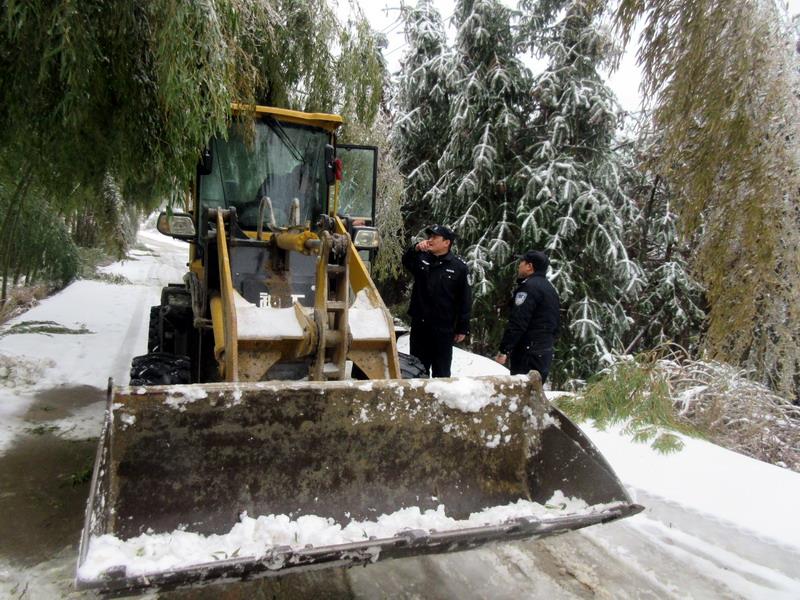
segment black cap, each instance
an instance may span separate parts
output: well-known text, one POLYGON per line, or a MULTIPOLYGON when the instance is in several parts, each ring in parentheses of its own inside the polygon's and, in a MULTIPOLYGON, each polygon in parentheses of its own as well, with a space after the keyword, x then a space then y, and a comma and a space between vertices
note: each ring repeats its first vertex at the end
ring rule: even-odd
POLYGON ((448 227, 436 224, 429 227, 424 230, 429 235, 437 235, 441 236, 445 239, 450 240, 451 242, 455 240, 456 236, 454 232, 448 227))
POLYGON ((549 266, 549 257, 543 252, 534 250, 530 250, 519 256, 519 259, 532 264, 536 272, 546 272, 549 266))

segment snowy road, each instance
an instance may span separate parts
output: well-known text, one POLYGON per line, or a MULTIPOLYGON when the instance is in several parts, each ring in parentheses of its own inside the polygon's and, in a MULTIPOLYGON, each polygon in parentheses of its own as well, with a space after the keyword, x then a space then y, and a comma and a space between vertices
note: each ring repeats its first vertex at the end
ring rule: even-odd
MULTIPOLYGON (((426 598, 437 599, 466 598, 800 598, 800 526, 794 510, 800 497, 800 476, 693 440, 682 454, 666 459, 611 432, 604 433, 586 429, 647 511, 626 520, 535 542, 516 542, 462 553, 389 561, 364 568, 322 571, 278 579, 160 595, 164 598, 426 598)), ((79 281, 7 325, 51 320, 73 333, 17 333, 0 339, 0 427, 0 598, 86 598, 94 595, 71 590, 87 486, 86 476, 100 428, 107 377, 125 384, 131 356, 145 352, 148 308, 158 301, 161 285, 181 280, 187 257, 185 245, 146 231, 139 237, 149 250, 135 252, 130 260, 113 265, 107 271, 125 276, 131 284, 121 285, 89 281, 79 281)), ((456 354, 473 375, 481 359, 456 354)))

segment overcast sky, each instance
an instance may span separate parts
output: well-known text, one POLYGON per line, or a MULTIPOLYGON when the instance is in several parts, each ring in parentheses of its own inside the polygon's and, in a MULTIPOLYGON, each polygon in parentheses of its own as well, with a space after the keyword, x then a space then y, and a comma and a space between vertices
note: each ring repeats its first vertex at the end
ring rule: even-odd
MULTIPOLYGON (((394 73, 399 70, 401 61, 405 52, 405 43, 402 21, 400 17, 400 0, 357 0, 374 29, 386 35, 389 46, 384 52, 390 71, 394 73)), ((640 75, 635 58, 635 47, 632 42, 628 48, 617 71, 607 81, 624 109, 630 111, 636 111, 640 108, 641 98, 639 92, 640 75)), ((438 9, 443 19, 447 21, 454 13, 455 0, 434 0, 434 4, 438 9)), ((787 0, 788 12, 791 16, 800 12, 800 0, 787 0)), ((510 7, 516 7, 516 0, 501 0, 510 7)), ((448 33, 452 38, 455 34, 454 27, 450 27, 448 33)), ((417 0, 406 0, 409 4, 414 5, 417 0)), ((783 0, 775 0, 780 4, 784 4, 783 0)))

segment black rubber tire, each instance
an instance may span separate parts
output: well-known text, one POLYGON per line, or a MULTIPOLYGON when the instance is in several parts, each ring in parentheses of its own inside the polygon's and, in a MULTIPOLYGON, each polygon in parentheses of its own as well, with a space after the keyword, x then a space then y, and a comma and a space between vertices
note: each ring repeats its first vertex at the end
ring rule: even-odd
POLYGON ((420 360, 416 357, 412 355, 400 352, 398 352, 399 365, 402 379, 428 378, 429 374, 420 360))
POLYGON ((148 337, 148 343, 147 347, 148 353, 156 352, 160 350, 160 333, 159 329, 160 309, 160 305, 152 306, 150 310, 148 337))
POLYGON ((157 352, 133 357, 130 373, 130 385, 134 386, 143 385, 163 385, 186 384, 191 383, 191 363, 189 357, 157 352))

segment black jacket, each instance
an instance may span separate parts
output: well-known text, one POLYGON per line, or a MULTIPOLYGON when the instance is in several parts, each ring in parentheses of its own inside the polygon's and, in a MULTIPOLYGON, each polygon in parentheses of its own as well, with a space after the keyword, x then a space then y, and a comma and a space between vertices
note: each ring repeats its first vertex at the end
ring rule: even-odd
POLYGON ((471 291, 467 278, 467 265, 450 252, 438 257, 428 252, 421 252, 412 247, 405 252, 402 263, 414 275, 414 284, 408 313, 415 319, 422 319, 438 330, 460 334, 468 334, 471 308, 471 291))
POLYGON ((500 354, 507 354, 529 350, 542 351, 552 350, 555 339, 559 332, 559 298, 555 289, 542 272, 536 272, 532 276, 518 281, 512 297, 510 318, 500 344, 500 354))

